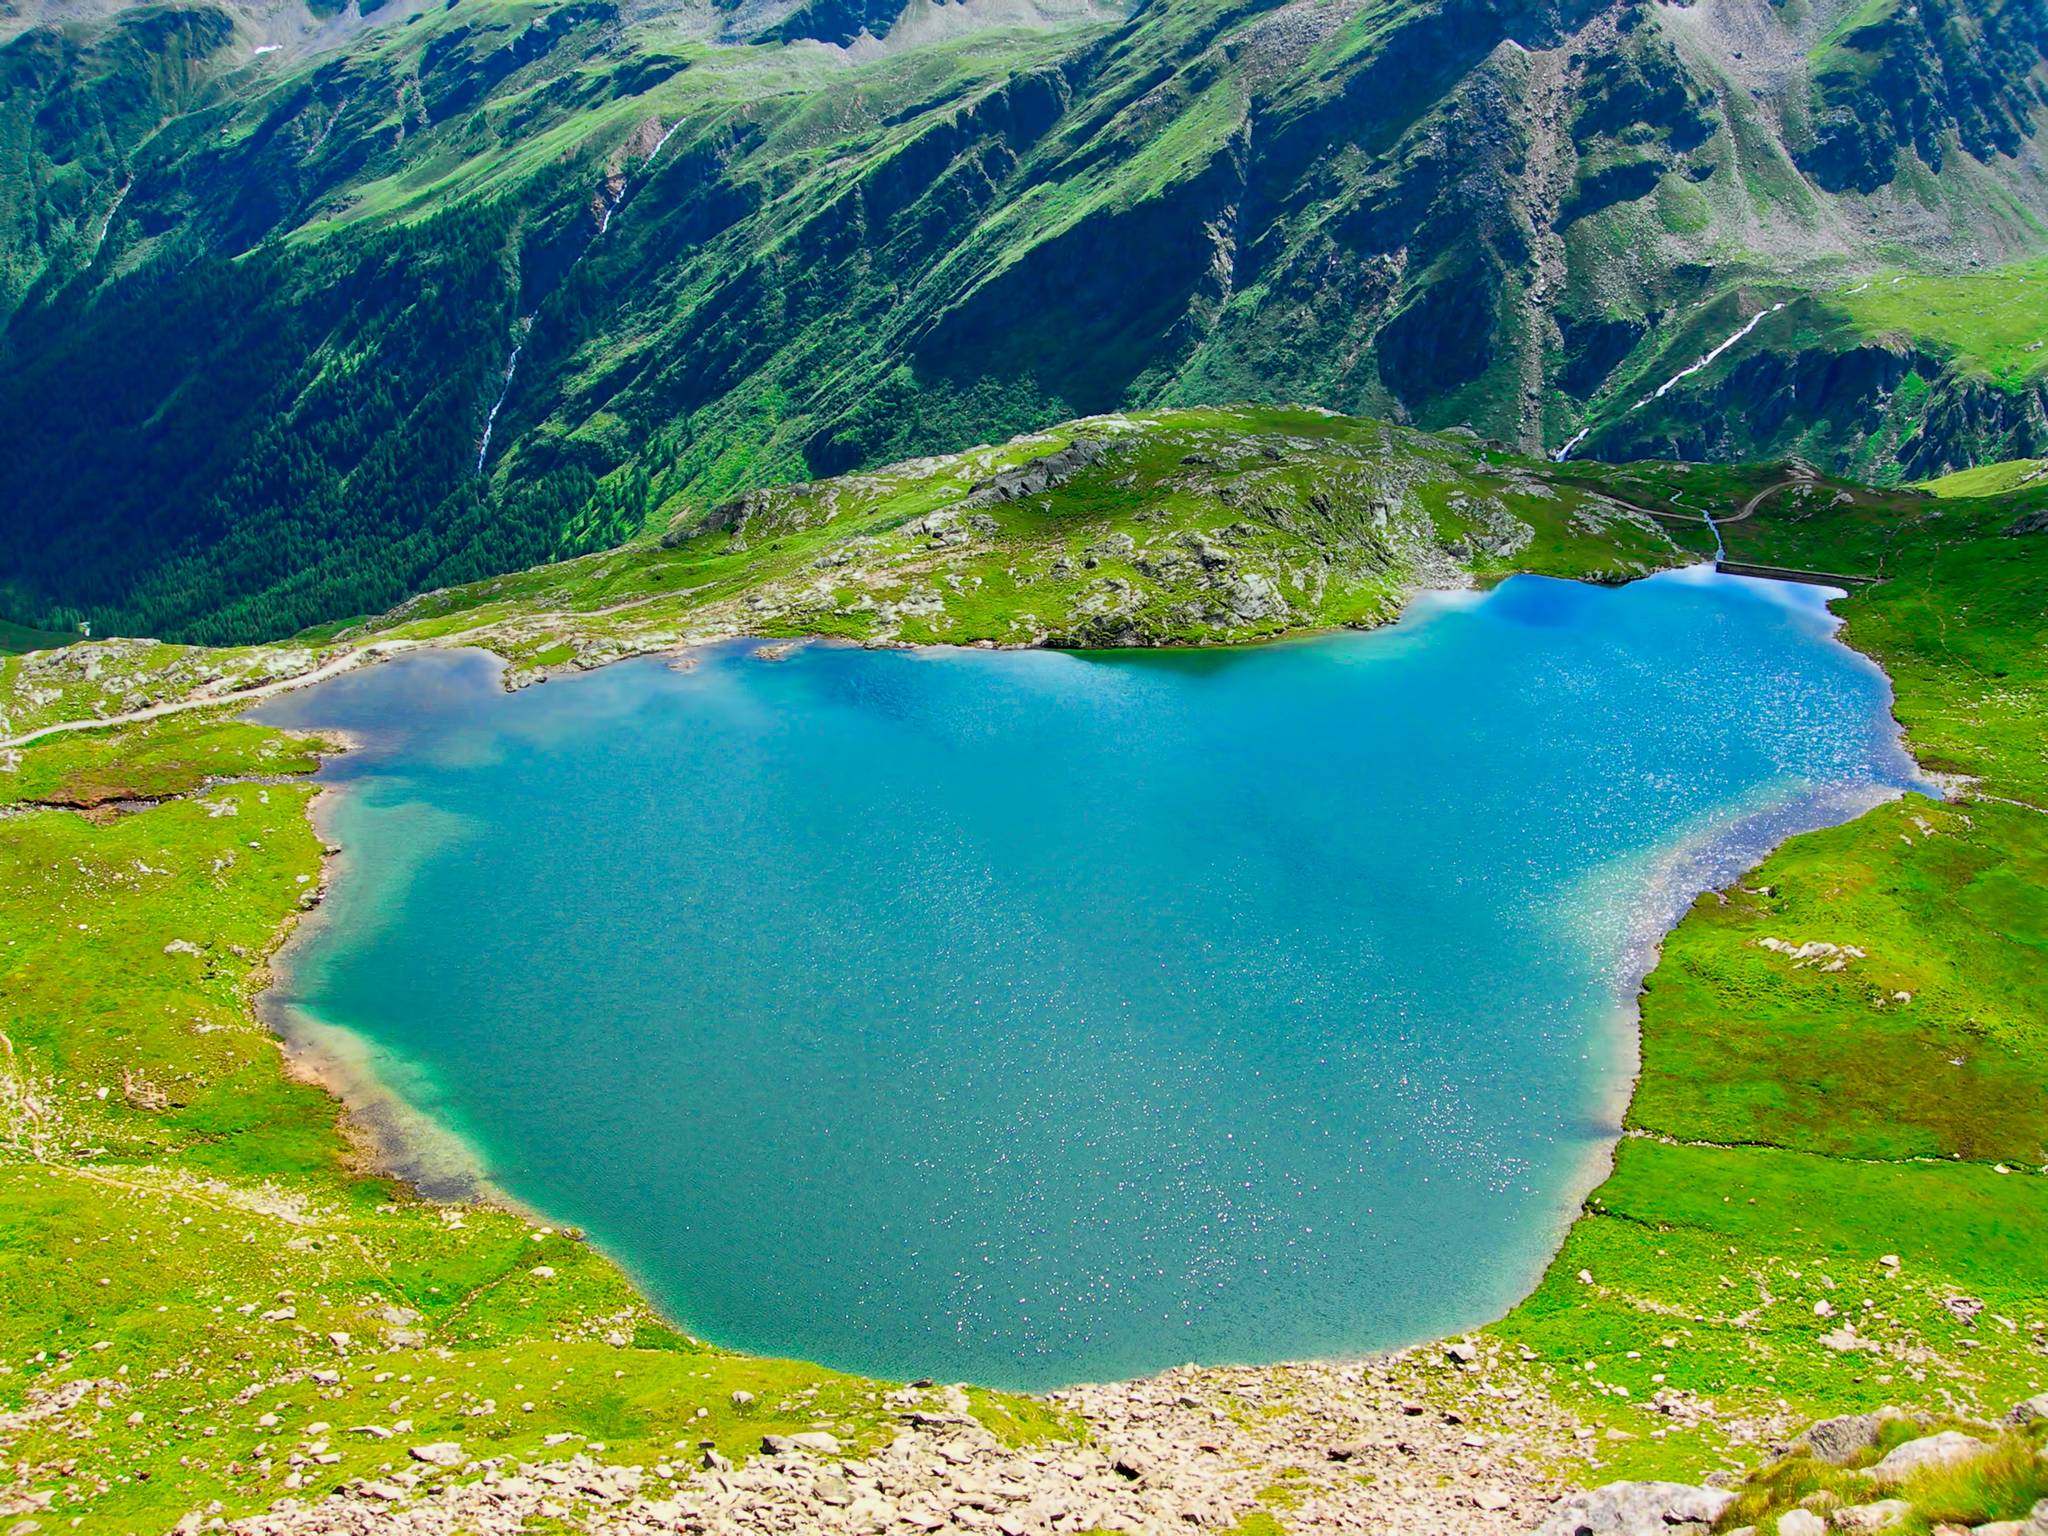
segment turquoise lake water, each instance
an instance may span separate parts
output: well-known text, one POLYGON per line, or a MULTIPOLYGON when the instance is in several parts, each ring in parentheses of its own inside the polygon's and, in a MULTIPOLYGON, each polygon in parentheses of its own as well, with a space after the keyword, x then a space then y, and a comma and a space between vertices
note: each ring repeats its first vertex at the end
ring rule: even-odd
POLYGON ((453 1139, 411 1138, 415 1172, 436 1186, 463 1160, 550 1219, 583 1226, 687 1329, 721 1343, 865 1371, 1036 1388, 1201 1361, 1260 1361, 1388 1347, 1488 1319, 1526 1291, 1602 1162, 1633 1067, 1630 1000, 1656 937, 1694 891, 1729 878, 1786 831, 1843 818, 1913 780, 1877 671, 1838 643, 1817 591, 1687 571, 1613 590, 1518 577, 1485 596, 1424 598, 1393 628, 1225 653, 870 652, 816 644, 771 661, 742 643, 700 651, 687 671, 646 659, 506 696, 487 657, 423 653, 264 706, 265 720, 349 728, 366 746, 323 772, 347 866, 274 999, 288 1031, 361 1080, 370 1073, 453 1139))

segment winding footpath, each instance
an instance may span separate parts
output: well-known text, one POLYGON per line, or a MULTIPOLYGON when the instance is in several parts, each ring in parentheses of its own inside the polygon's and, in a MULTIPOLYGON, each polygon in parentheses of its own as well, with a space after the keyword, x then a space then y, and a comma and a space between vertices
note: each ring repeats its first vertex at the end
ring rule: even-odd
POLYGON ((123 713, 66 720, 47 724, 0 741, 0 750, 22 747, 58 734, 143 723, 187 711, 243 703, 322 682, 378 657, 420 647, 424 642, 409 640, 389 640, 368 643, 306 672, 216 694, 199 694, 123 713))

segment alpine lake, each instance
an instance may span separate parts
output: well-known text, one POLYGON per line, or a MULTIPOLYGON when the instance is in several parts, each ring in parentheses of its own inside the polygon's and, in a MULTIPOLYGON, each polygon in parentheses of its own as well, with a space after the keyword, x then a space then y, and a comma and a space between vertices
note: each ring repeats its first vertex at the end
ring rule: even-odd
POLYGON ((1258 1362, 1388 1348, 1490 1319, 1527 1291, 1607 1158, 1634 1071, 1633 998, 1661 935, 1699 892, 1730 881, 1787 833, 1840 820, 1919 782, 1899 743, 1883 675, 1837 641, 1822 591, 1689 570, 1610 589, 1518 576, 1487 592, 1424 596, 1392 627, 1225 651, 1074 653, 723 644, 504 693, 492 657, 423 651, 263 705, 261 720, 345 731, 361 745, 324 768, 323 826, 345 850, 329 901, 288 950, 268 1009, 296 1050, 321 1065, 429 1194, 484 1184, 601 1244, 683 1328, 722 1344, 877 1374, 1035 1388, 1138 1374, 1185 1361, 1258 1362))

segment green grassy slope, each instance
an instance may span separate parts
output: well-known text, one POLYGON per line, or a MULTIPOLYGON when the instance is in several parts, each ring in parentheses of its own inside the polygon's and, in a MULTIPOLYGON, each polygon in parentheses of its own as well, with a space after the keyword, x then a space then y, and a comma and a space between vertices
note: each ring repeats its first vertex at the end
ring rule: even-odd
MULTIPOLYGON (((435 1208, 356 1168, 329 1098, 289 1079, 248 1005, 271 945, 315 885, 321 852, 304 815, 310 745, 200 711, 13 748, 0 833, 0 1110, 0 1411, 34 1411, 8 1431, 24 1485, 116 1530, 146 1530, 213 1497, 234 1512, 405 1464, 404 1443, 440 1439, 527 1455, 564 1433, 652 1467, 708 1438, 737 1455, 767 1430, 825 1425, 854 1445, 884 1432, 878 1385, 705 1348, 650 1314, 615 1270, 578 1242, 501 1211, 435 1208)), ((1899 714, 1924 758, 1979 779, 1973 799, 1907 801, 1798 840, 1680 923, 1644 991, 1642 1077, 1615 1164, 1540 1286, 1495 1332, 1527 1350, 1530 1378, 1613 1432, 1580 1448, 1592 1477, 1755 1464, 1769 1439, 1817 1413, 1891 1402, 1992 1411, 2046 1385, 2048 1278, 2033 1259, 2048 1238, 2040 989, 2048 943, 2042 742, 2048 534, 2005 534, 2048 493, 1990 502, 1866 492, 1825 482, 1775 493, 1725 532, 1736 558, 1883 574, 1844 605, 1850 634, 1897 678, 1899 714), (1841 969, 1806 963, 1760 940, 1841 945, 1841 969)), ((1178 413, 1132 425, 1103 456, 1045 491, 987 505, 992 530, 943 514, 973 487, 1107 428, 1083 422, 976 456, 752 498, 701 530, 425 598, 325 647, 463 636, 525 667, 584 664, 713 632, 1022 640, 1095 635, 1090 583, 1121 582, 1134 599, 1112 616, 1147 640, 1246 639, 1293 624, 1370 621, 1418 576, 1524 568, 1609 578, 1685 558, 1678 546, 1602 493, 1653 509, 1694 550, 1707 541, 1685 507, 1732 508, 1785 479, 1776 468, 1564 467, 1317 413, 1178 413), (1246 618, 1218 594, 1255 572, 1289 598, 1246 618)), ((190 694, 224 676, 262 680, 313 658, 127 644, 10 660, 0 679, 12 728, 190 694)), ((1041 1404, 984 1398, 979 1410, 1012 1434, 1048 1428, 1041 1404)))
POLYGON ((519 667, 597 660, 692 633, 831 634, 871 641, 1027 644, 1198 643, 1251 639, 1291 629, 1377 622, 1391 615, 1414 581, 1520 570, 1617 580, 1687 559, 1672 530, 1601 495, 1594 481, 1568 484, 1548 476, 1542 462, 1378 423, 1303 409, 1250 408, 1159 412, 1075 422, 999 446, 820 484, 754 492, 703 515, 686 513, 658 540, 417 598, 337 638, 422 639, 480 633, 519 667), (1003 477, 1058 462, 1078 444, 1088 455, 1038 495, 993 496, 1003 477))
POLYGON ((1848 641, 1877 658, 1896 681, 1898 714, 1922 762, 1976 780, 1955 804, 1912 797, 1842 827, 1792 839, 1733 889, 1702 898, 1667 941, 1642 997, 1642 1074, 1614 1165, 1537 1291, 1499 1329, 1558 1361, 1557 1388, 1638 1434, 1650 1423, 1669 1431, 1618 1450, 1620 1467, 1682 1468, 1694 1449, 1679 1427, 1700 1403, 1781 1423, 1892 1404, 1993 1414, 2048 1384, 2048 1116, 2048 1023, 2040 1004, 2048 971, 2048 735, 2048 536, 2004 532, 2048 498, 1939 502, 1906 496, 1790 499, 1726 530, 1735 558, 1883 576, 1842 604, 1848 641), (1642 1411, 1662 1396, 1673 1412, 1642 1411))
POLYGON ((1997 496, 2027 488, 2048 477, 2048 459, 2018 459, 1995 462, 1956 472, 1920 483, 1919 488, 1942 497, 1986 497, 1997 496))

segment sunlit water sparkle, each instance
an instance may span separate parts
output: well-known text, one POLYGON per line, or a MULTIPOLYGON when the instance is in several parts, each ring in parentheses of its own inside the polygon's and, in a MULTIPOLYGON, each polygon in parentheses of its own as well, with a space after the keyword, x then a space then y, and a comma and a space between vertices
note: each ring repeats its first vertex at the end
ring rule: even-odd
POLYGON ((1038 1387, 1199 1361, 1269 1360, 1386 1347, 1486 1319, 1526 1290, 1601 1163, 1632 1067, 1624 1009, 1665 925, 1695 890, 1730 878, 1785 832, 1846 816, 1912 782, 1876 670, 1837 643, 1819 593, 1693 571, 1609 589, 1518 577, 1488 594, 1424 599, 1390 629, 1221 653, 870 652, 817 644, 774 662, 739 644, 705 649, 689 671, 648 659, 505 696, 487 657, 422 653, 265 706, 264 719, 346 728, 366 746, 324 770, 347 869, 274 998, 288 1032, 423 1111, 493 1183, 555 1220, 581 1224, 685 1326, 718 1342, 874 1372, 1038 1387))

